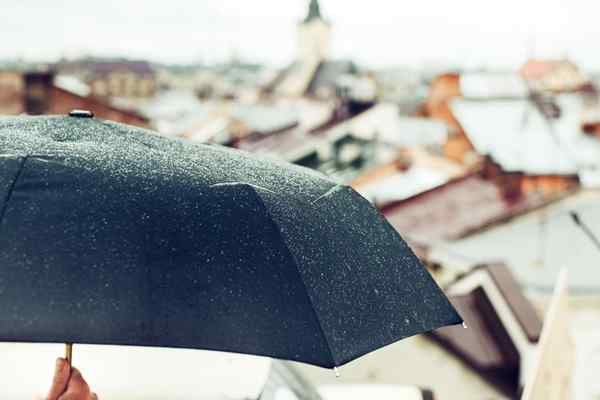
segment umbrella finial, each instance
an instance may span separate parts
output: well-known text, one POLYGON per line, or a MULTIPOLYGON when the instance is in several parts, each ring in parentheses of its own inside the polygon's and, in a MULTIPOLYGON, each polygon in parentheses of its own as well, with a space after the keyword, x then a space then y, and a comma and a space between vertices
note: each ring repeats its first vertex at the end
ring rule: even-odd
POLYGON ((338 368, 336 367, 334 367, 333 370, 335 374, 336 378, 339 378, 341 375, 338 368))
POLYGON ((75 109, 71 111, 70 110, 69 115, 70 117, 79 118, 91 118, 95 117, 93 112, 88 110, 75 109))
POLYGON ((462 327, 465 329, 469 328, 468 327, 465 321, 462 322, 462 327))

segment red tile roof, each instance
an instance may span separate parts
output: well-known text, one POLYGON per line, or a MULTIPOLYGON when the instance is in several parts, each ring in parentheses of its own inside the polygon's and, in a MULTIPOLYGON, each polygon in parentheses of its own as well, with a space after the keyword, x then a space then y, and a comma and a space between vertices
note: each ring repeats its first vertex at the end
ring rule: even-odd
POLYGON ((383 207, 381 211, 388 220, 407 240, 421 244, 428 244, 438 240, 447 240, 458 239, 478 230, 508 219, 514 216, 546 204, 548 199, 535 193, 525 194, 519 197, 508 200, 503 196, 499 186, 495 181, 484 179, 479 172, 473 172, 463 177, 452 180, 445 184, 407 199, 383 207))

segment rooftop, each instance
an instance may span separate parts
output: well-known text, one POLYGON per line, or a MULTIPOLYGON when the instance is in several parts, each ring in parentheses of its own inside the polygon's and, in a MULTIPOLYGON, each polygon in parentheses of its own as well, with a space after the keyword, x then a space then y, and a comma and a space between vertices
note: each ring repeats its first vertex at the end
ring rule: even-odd
POLYGON ((276 132, 294 127, 299 124, 299 118, 296 112, 292 109, 285 107, 275 107, 264 105, 254 104, 256 105, 234 104, 232 108, 232 116, 246 125, 247 128, 252 132, 267 134, 271 132, 276 132))
POLYGON ((464 174, 463 168, 456 164, 441 157, 435 156, 420 148, 413 148, 402 152, 403 156, 410 165, 406 166, 397 161, 370 170, 352 182, 351 186, 370 201, 380 206, 407 199, 446 183, 450 180, 464 174))
POLYGON ((296 127, 280 132, 269 135, 253 136, 240 141, 237 146, 239 149, 258 154, 268 155, 282 158, 289 162, 294 162, 311 152, 315 151, 320 141, 309 134, 304 130, 296 127))
POLYGON ((576 175, 593 171, 600 173, 600 141, 585 134, 581 127, 585 100, 578 94, 564 94, 555 97, 554 101, 559 115, 555 118, 545 116, 536 104, 528 99, 497 99, 482 101, 459 99, 452 100, 451 110, 460 123, 469 139, 479 154, 488 155, 506 171, 519 171, 531 175, 576 175))
POLYGON ((501 98, 524 98, 528 96, 528 88, 524 79, 515 73, 486 73, 464 73, 460 75, 460 91, 465 98, 478 99, 501 98))
POLYGON ((132 72, 141 75, 154 75, 154 70, 149 62, 145 61, 125 60, 115 60, 113 61, 99 61, 91 63, 90 67, 92 74, 99 76, 109 74, 109 73, 125 71, 132 72))
POLYGON ((350 60, 333 60, 329 61, 324 61, 320 63, 314 73, 306 91, 307 94, 312 95, 318 95, 323 90, 327 90, 335 88, 338 83, 338 79, 345 74, 353 74, 357 72, 357 66, 350 60))
POLYGON ((492 225, 506 220, 547 203, 548 199, 534 193, 528 194, 522 194, 519 198, 507 199, 503 196, 500 188, 494 181, 483 178, 479 172, 473 172, 410 198, 387 205, 381 210, 391 224, 408 240, 415 243, 429 245, 442 240, 455 240, 492 225))
POLYGON ((459 240, 441 242, 433 246, 429 256, 449 267, 455 266, 462 269, 468 266, 491 260, 502 260, 512 267, 513 272, 521 284, 532 290, 546 292, 551 290, 561 268, 567 268, 569 272, 569 283, 571 292, 579 295, 589 293, 598 294, 600 290, 600 273, 596 271, 600 262, 600 252, 580 228, 573 223, 568 211, 575 210, 583 221, 598 235, 600 234, 600 192, 585 190, 545 207, 479 233, 459 240))
POLYGON ((398 106, 392 103, 385 102, 376 104, 362 115, 356 118, 352 125, 352 131, 357 136, 371 139, 376 138, 380 141, 394 146, 403 147, 430 146, 440 147, 445 143, 448 135, 448 127, 443 122, 431 119, 405 116, 400 114, 398 106))

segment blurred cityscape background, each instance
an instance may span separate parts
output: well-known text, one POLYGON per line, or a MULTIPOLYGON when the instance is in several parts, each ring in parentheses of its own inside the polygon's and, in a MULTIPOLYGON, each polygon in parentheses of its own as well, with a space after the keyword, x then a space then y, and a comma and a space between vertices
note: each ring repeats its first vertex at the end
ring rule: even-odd
POLYGON ((408 3, 383 1, 304 0, 125 2, 107 1, 90 6, 76 1, 45 2, 25 0, 2 7, 0 58, 0 115, 66 114, 73 109, 91 109, 97 117, 145 127, 172 138, 231 147, 315 169, 353 188, 375 204, 421 259, 469 323, 471 329, 453 328, 393 345, 343 369, 341 380, 313 367, 300 367, 311 382, 398 383, 430 387, 443 398, 471 399, 515 398, 523 387, 555 281, 563 267, 568 270, 572 346, 562 352, 572 353, 574 399, 600 399, 600 383, 591 376, 600 369, 600 160, 600 56, 594 39, 600 36, 599 7, 592 2, 560 0, 494 3, 465 1, 408 3))

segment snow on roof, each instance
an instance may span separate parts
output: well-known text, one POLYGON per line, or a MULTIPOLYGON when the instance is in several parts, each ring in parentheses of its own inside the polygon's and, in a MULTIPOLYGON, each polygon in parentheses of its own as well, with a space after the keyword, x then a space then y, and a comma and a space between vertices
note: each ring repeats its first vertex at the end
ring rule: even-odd
POLYGON ((75 94, 82 97, 86 97, 90 95, 91 91, 90 87, 76 77, 68 75, 59 75, 55 77, 54 82, 55 86, 67 91, 75 94))
POLYGON ((399 169, 397 163, 392 163, 373 169, 352 182, 352 187, 368 200, 381 206, 404 200, 444 184, 453 179, 466 173, 461 166, 450 161, 445 158, 436 156, 421 148, 417 147, 403 152, 411 161, 410 167, 406 169, 399 169))
POLYGON ((205 110, 197 96, 190 90, 179 89, 177 90, 171 90, 159 93, 157 96, 142 106, 142 111, 152 119, 169 119, 178 118, 184 115, 191 114, 203 114, 205 110))
POLYGON ((556 119, 546 119, 532 102, 526 99, 499 99, 487 101, 476 101, 456 98, 451 104, 452 112, 465 130, 466 134, 478 153, 491 156, 506 171, 519 171, 532 175, 575 175, 583 171, 600 169, 600 141, 583 133, 581 129, 581 121, 584 104, 582 98, 575 94, 566 94, 555 97, 561 116, 556 119))
POLYGON ((484 99, 493 98, 524 98, 528 96, 528 89, 526 83, 520 76, 515 73, 468 73, 460 75, 460 88, 462 95, 466 98, 484 99))
POLYGON ((434 188, 445 183, 449 180, 448 176, 438 171, 424 167, 416 166, 400 172, 390 175, 361 186, 356 189, 361 195, 370 201, 377 204, 385 204, 406 199, 415 195, 434 188))
POLYGON ((146 102, 140 107, 142 112, 152 120, 155 127, 160 133, 169 136, 179 136, 184 134, 200 121, 206 120, 209 116, 213 108, 212 104, 202 104, 192 90, 181 89, 159 92, 161 93, 146 102))
POLYGON ((237 104, 233 106, 232 115, 243 122, 253 131, 266 133, 293 126, 294 124, 298 123, 298 117, 296 112, 292 109, 285 107, 276 107, 261 105, 251 105, 237 104))
POLYGON ((457 261, 456 255, 472 265, 490 260, 503 260, 509 265, 521 284, 531 289, 550 291, 561 269, 566 267, 569 272, 569 283, 572 291, 582 293, 600 293, 600 274, 596 272, 600 261, 600 252, 581 229, 571 219, 568 211, 575 210, 580 217, 596 234, 600 235, 600 193, 593 191, 583 191, 578 194, 538 210, 516 218, 506 223, 459 240, 438 243, 434 245, 435 260, 449 265, 457 261))
POLYGON ((442 122, 431 119, 412 117, 398 117, 397 124, 398 133, 392 138, 388 132, 382 132, 382 139, 391 141, 396 144, 408 147, 423 145, 442 145, 447 141, 448 129, 447 125, 442 122))
POLYGON ((397 105, 390 103, 379 103, 370 109, 332 128, 331 131, 352 132, 355 136, 367 139, 372 139, 376 134, 378 140, 400 147, 406 147, 436 145, 440 146, 446 141, 447 135, 447 127, 444 123, 430 119, 413 117, 407 117, 400 115, 397 105))

